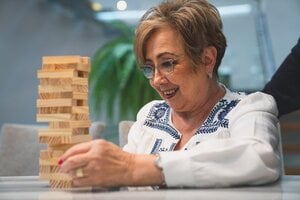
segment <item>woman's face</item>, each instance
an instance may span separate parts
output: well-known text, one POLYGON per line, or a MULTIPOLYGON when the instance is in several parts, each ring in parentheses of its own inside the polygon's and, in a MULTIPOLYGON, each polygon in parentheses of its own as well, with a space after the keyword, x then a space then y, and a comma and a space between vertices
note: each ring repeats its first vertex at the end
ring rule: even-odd
POLYGON ((171 107, 174 111, 181 112, 190 112, 203 106, 207 102, 209 95, 209 80, 207 74, 207 67, 201 64, 194 69, 190 60, 185 54, 182 41, 176 32, 169 27, 165 27, 158 30, 150 37, 146 44, 146 64, 154 66, 155 70, 154 77, 150 80, 150 84, 171 107), (173 59, 174 67, 174 71, 168 75, 164 75, 157 70, 157 65, 173 59))

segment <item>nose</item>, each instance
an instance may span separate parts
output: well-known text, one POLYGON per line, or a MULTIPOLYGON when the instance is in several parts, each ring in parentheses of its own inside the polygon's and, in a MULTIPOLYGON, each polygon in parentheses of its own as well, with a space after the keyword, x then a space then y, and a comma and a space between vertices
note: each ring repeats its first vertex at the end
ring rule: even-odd
POLYGON ((159 85, 163 83, 166 83, 167 81, 166 76, 162 74, 159 70, 155 70, 154 75, 152 79, 152 83, 155 85, 159 85))

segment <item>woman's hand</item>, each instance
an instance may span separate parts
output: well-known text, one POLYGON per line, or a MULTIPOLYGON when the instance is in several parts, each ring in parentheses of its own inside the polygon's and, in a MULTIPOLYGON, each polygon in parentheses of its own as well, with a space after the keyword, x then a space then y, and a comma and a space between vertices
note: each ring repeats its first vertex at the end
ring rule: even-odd
POLYGON ((73 178, 73 185, 78 187, 89 186, 109 187, 128 186, 140 186, 159 185, 164 182, 163 178, 161 175, 161 170, 155 165, 156 155, 151 155, 131 154, 124 151, 116 145, 110 142, 103 140, 94 140, 89 142, 79 144, 72 147, 65 152, 61 157, 58 163, 61 168, 61 172, 70 174, 73 178))
POLYGON ((82 186, 94 186, 109 187, 129 185, 132 181, 132 174, 134 170, 135 160, 135 155, 128 153, 124 151, 114 144, 104 140, 95 140, 88 142, 79 144, 74 146, 66 151, 61 157, 59 161, 60 166, 62 172, 70 174, 73 178, 73 185, 81 187, 82 186), (83 170, 79 173, 75 171, 79 169, 83 170), (83 177, 78 177, 80 175, 83 177))

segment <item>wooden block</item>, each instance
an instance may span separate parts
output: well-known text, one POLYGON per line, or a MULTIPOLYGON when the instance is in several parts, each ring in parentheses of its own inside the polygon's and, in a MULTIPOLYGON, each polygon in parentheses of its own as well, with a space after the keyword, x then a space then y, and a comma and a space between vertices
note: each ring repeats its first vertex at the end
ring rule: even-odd
POLYGON ((88 91, 88 86, 84 85, 72 85, 72 91, 83 93, 87 93, 88 91))
POLYGON ((57 63, 61 64, 76 63, 80 63, 86 59, 82 59, 82 57, 78 55, 67 55, 65 56, 46 56, 42 57, 42 63, 45 64, 59 64, 57 63))
POLYGON ((67 85, 72 85, 73 83, 73 78, 40 78, 39 81, 40 81, 40 85, 50 85, 54 86, 67 85))
POLYGON ((72 119, 72 114, 37 114, 36 117, 37 122, 41 122, 58 121, 68 121, 72 119))
POLYGON ((73 132, 72 129, 39 129, 39 136, 71 136, 73 132))
POLYGON ((70 121, 69 124, 70 122, 70 127, 73 128, 79 128, 90 127, 90 121, 82 120, 84 121, 70 121))
MULTIPOLYGON (((44 149, 46 150, 41 150, 40 153, 40 159, 43 160, 49 160, 54 158, 58 158, 63 155, 63 153, 68 149, 44 149)), ((54 160, 57 161, 57 160, 58 159, 54 160)))
POLYGON ((82 77, 86 77, 87 79, 90 69, 90 64, 88 63, 75 63, 76 62, 72 63, 52 64, 44 64, 42 65, 42 69, 45 73, 46 71, 48 72, 61 70, 70 69, 77 69, 75 70, 81 73, 76 76, 82 77))
POLYGON ((88 85, 88 78, 78 77, 73 77, 71 78, 40 78, 40 85, 51 85, 53 86, 58 85, 56 86, 65 85, 88 85))
POLYGON ((92 139, 90 135, 77 135, 73 136, 65 135, 50 135, 48 136, 39 136, 39 142, 42 143, 46 143, 54 145, 55 144, 76 144, 78 143, 90 141, 92 139))
POLYGON ((56 99, 38 99, 37 102, 37 107, 70 107, 76 105, 76 101, 75 101, 72 99, 66 99, 68 98, 62 99, 58 99, 58 98, 56 99))
POLYGON ((54 158, 46 159, 45 160, 40 158, 39 161, 39 165, 42 166, 40 165, 53 166, 57 166, 58 161, 58 157, 52 157, 54 158))
MULTIPOLYGON (((44 174, 51 173, 51 170, 50 166, 46 165, 40 165, 39 168, 39 174, 44 174)), ((41 177, 39 178, 46 179, 42 177, 41 177)))
POLYGON ((44 136, 53 135, 51 136, 60 135, 85 135, 89 134, 89 128, 76 128, 70 129, 72 128, 62 129, 54 129, 49 128, 45 129, 39 129, 39 134, 40 136, 44 136))
POLYGON ((83 128, 73 128, 72 131, 72 135, 85 135, 89 134, 89 128, 85 127, 83 128))
POLYGON ((75 145, 73 144, 48 144, 48 151, 62 151, 64 152, 73 146, 75 145))
POLYGON ((72 129, 68 128, 69 129, 39 129, 39 136, 67 136, 84 135, 88 135, 89 133, 89 129, 87 128, 76 128, 72 129))
POLYGON ((61 107, 72 106, 76 105, 77 101, 75 101, 72 99, 38 99, 37 102, 37 107, 61 107))
POLYGON ((72 113, 71 120, 85 121, 88 121, 89 119, 89 114, 81 113, 74 113, 73 115, 72 113))
POLYGON ((89 114, 89 107, 87 106, 73 106, 72 109, 72 113, 73 113, 80 114, 78 113, 85 114, 89 114))
POLYGON ((49 128, 53 129, 68 128, 72 128, 70 124, 70 122, 54 122, 56 121, 52 122, 53 121, 49 122, 49 128))
POLYGON ((89 72, 79 71, 77 71, 76 77, 87 78, 88 78, 89 74, 89 72))
POLYGON ((66 107, 38 107, 37 110, 37 114, 56 114, 61 113, 61 114, 65 113, 69 113, 69 114, 73 113, 73 111, 72 107, 68 106, 66 107))
POLYGON ((76 73, 75 69, 64 69, 66 70, 54 71, 46 71, 38 70, 38 79, 45 78, 70 78, 75 77, 77 73, 76 73))
POLYGON ((60 167, 58 166, 42 165, 41 166, 40 164, 39 169, 40 174, 44 174, 55 173, 60 173, 60 167))
POLYGON ((72 62, 74 63, 61 63, 45 64, 43 62, 42 69, 44 71, 53 71, 67 69, 77 69, 77 66, 81 63, 72 62))
MULTIPOLYGON (((91 64, 90 63, 90 58, 88 57, 81 57, 81 60, 83 64, 91 64)), ((89 65, 89 66, 90 66, 91 65, 89 65)))
MULTIPOLYGON (((72 98, 75 99, 88 100, 88 94, 87 93, 88 87, 86 87, 85 89, 84 87, 84 92, 73 92, 73 94, 72 98)), ((82 90, 82 87, 80 87, 79 90, 82 90)))
POLYGON ((40 172, 39 175, 41 179, 48 180, 59 180, 72 181, 72 177, 70 175, 63 173, 44 173, 40 172))
POLYGON ((51 93, 68 92, 74 92, 85 93, 85 95, 88 91, 88 86, 82 85, 62 85, 58 86, 48 85, 39 85, 38 88, 38 93, 51 93))
POLYGON ((74 69, 77 72, 73 75, 76 77, 83 77, 88 78, 88 76, 90 69, 90 64, 74 63, 58 64, 60 63, 56 64, 43 64, 42 67, 42 71, 45 72, 52 72, 66 70, 74 69))
POLYGON ((62 121, 76 120, 85 121, 89 120, 89 115, 87 114, 37 114, 36 118, 38 122, 44 122, 55 121, 59 121, 64 122, 62 121))
POLYGON ((89 123, 91 122, 86 120, 82 121, 73 121, 69 120, 71 121, 61 122, 49 122, 49 128, 73 128, 71 129, 76 128, 89 128, 91 123, 89 123))
POLYGON ((81 99, 77 99, 75 104, 78 106, 88 106, 88 101, 86 100, 81 99))
POLYGON ((88 83, 88 78, 77 77, 73 77, 72 80, 72 84, 75 85, 86 85, 87 87, 88 83))
POLYGON ((44 93, 42 92, 38 94, 38 99, 58 99, 62 98, 63 99, 67 98, 69 99, 73 98, 74 92, 70 91, 70 92, 44 92, 44 93))
POLYGON ((70 93, 74 91, 79 91, 75 89, 77 88, 70 85, 54 86, 52 85, 39 85, 38 88, 38 92, 39 94, 44 93, 70 93))
POLYGON ((72 186, 72 180, 50 180, 49 183, 50 187, 53 188, 71 188, 72 186))
MULTIPOLYGON (((79 56, 75 55, 77 56, 44 56, 42 59, 43 66, 46 65, 53 65, 55 64, 66 65, 75 63, 80 65, 76 66, 76 69, 83 71, 90 71, 90 58, 88 57, 83 57, 79 56)), ((58 68, 53 68, 56 69, 60 69, 58 68)))
MULTIPOLYGON (((78 193, 82 193, 91 192, 93 189, 93 187, 73 187, 72 179, 71 181, 66 180, 59 180, 51 179, 49 182, 49 184, 53 191, 54 190, 65 191, 64 196, 63 194, 63 199, 67 199, 66 198, 71 200, 71 199, 73 200, 74 196, 70 195, 71 196, 66 196, 67 194, 78 193)), ((103 190, 104 191, 108 191, 105 189, 99 188, 103 190)), ((53 193, 51 193, 51 198, 53 195, 53 193)), ((58 198, 56 199, 58 199, 62 196, 58 196, 58 198)), ((40 194, 39 197, 41 196, 40 194)))
POLYGON ((82 114, 87 115, 87 119, 88 118, 89 112, 88 106, 71 106, 73 107, 68 106, 64 106, 62 107, 38 107, 37 110, 37 114, 82 114))
MULTIPOLYGON (((77 66, 78 71, 90 72, 90 64, 88 63, 83 63, 79 65, 78 64, 78 68, 77 66)), ((89 77, 85 75, 88 75, 88 73, 84 73, 84 76, 82 77, 89 77)))
MULTIPOLYGON (((87 100, 88 98, 88 93, 86 92, 79 92, 71 91, 69 92, 42 92, 38 94, 38 99, 70 99, 78 99, 87 100)), ((70 87, 71 89, 69 90, 72 90, 72 88, 70 87)))

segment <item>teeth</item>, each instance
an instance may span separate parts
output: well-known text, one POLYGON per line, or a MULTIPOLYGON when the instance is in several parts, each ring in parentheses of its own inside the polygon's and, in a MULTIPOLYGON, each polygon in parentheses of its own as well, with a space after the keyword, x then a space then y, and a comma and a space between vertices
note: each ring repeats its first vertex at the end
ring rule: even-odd
POLYGON ((173 90, 163 91, 164 95, 170 95, 174 93, 175 93, 176 90, 175 89, 171 89, 173 90))

